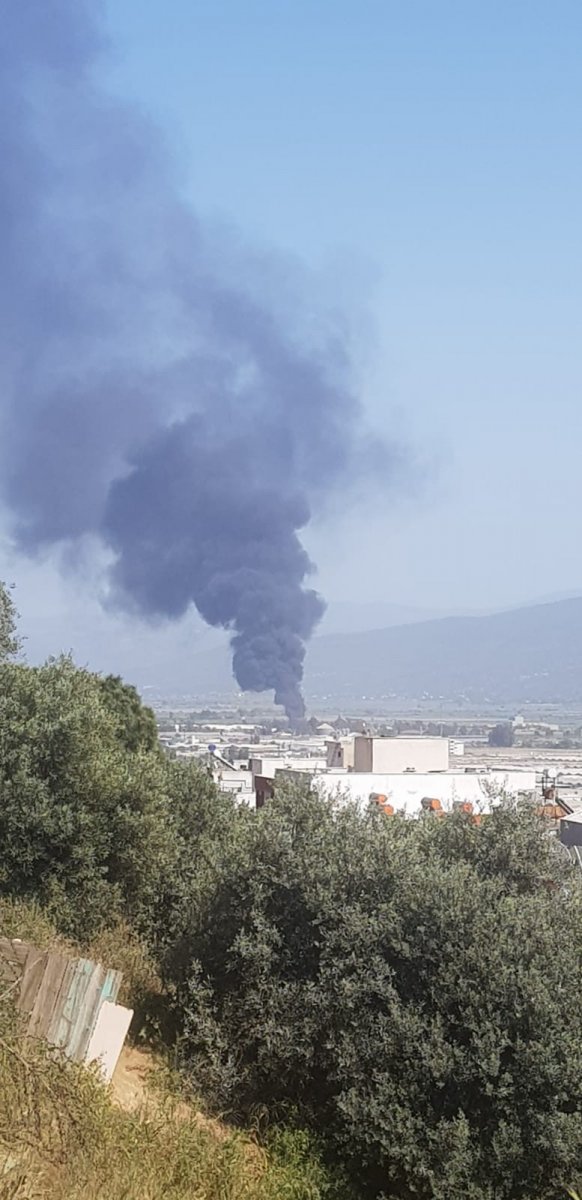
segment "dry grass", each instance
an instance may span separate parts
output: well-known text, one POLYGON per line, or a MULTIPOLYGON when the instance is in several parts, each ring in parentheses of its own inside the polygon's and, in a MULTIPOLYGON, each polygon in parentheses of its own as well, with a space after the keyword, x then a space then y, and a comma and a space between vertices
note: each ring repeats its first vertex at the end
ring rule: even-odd
POLYGON ((69 953, 77 953, 76 949, 72 943, 59 935, 51 921, 36 902, 3 897, 0 897, 0 936, 29 942, 43 950, 47 949, 69 953))
MULTIPOLYGON (((128 1097, 121 1095, 119 1077, 108 1091, 91 1071, 68 1063, 45 1045, 24 1038, 20 1020, 8 997, 0 998, 0 1200, 314 1200, 344 1200, 348 1191, 332 1182, 305 1134, 279 1131, 273 1135, 266 1150, 255 1139, 207 1117, 194 1104, 186 1103, 164 1061, 142 1048, 125 1050, 128 1097)), ((41 908, 33 903, 0 898, 0 935, 32 942, 39 947, 74 955, 82 954, 124 972, 121 1002, 137 1008, 143 999, 160 992, 160 984, 151 960, 129 927, 122 924, 97 936, 89 945, 79 946, 59 936, 41 908)))
POLYGON ((87 957, 104 964, 123 973, 123 979, 118 1002, 134 1009, 141 1010, 150 997, 161 993, 161 983, 153 961, 134 931, 127 923, 120 921, 115 926, 101 931, 83 950, 87 957))
POLYGON ((222 1127, 218 1137, 214 1124, 201 1119, 196 1112, 176 1114, 171 1104, 132 1112, 121 1110, 91 1072, 62 1061, 41 1044, 23 1040, 17 1017, 5 1001, 0 1011, 0 1200, 114 1200, 217 1200, 339 1200, 345 1193, 332 1186, 325 1171, 311 1151, 308 1140, 301 1134, 280 1134, 267 1152, 245 1135, 222 1127))

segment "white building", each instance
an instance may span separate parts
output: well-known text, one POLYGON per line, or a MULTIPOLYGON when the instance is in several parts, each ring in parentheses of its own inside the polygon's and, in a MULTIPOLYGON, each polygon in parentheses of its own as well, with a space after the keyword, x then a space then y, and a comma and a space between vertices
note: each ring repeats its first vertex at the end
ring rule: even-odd
POLYGON ((312 773, 326 768, 327 764, 325 758, 313 755, 309 756, 303 756, 292 754, 280 754, 276 755, 251 756, 250 761, 250 767, 253 780, 258 776, 268 779, 274 779, 277 771, 288 770, 301 772, 306 771, 312 773))
POLYGON ((354 765, 354 747, 355 737, 352 735, 335 740, 331 740, 326 742, 327 760, 326 764, 329 769, 353 769, 354 765))
POLYGON ((375 737, 364 735, 356 735, 353 740, 353 773, 383 773, 447 771, 449 766, 449 739, 439 737, 375 737))
POLYGON ((214 781, 221 792, 230 794, 240 802, 255 808, 255 794, 251 775, 248 770, 239 770, 235 769, 229 770, 224 769, 214 773, 214 781))
POLYGON ((496 801, 504 797, 518 798, 522 796, 533 797, 536 789, 536 771, 500 771, 493 770, 478 773, 451 771, 439 773, 401 772, 396 773, 328 772, 313 776, 312 788, 323 796, 354 801, 363 808, 369 804, 371 798, 381 796, 394 811, 411 817, 419 815, 423 809, 423 801, 437 800, 444 811, 451 811, 456 804, 470 803, 476 813, 489 811, 496 801))

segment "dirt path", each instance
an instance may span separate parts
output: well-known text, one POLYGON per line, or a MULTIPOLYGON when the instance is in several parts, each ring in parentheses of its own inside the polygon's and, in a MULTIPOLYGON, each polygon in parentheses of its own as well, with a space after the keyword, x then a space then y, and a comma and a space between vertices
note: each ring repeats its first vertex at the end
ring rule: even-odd
POLYGON ((169 1096, 164 1097, 163 1088, 157 1087, 152 1076, 164 1066, 162 1060, 149 1049, 127 1045, 123 1049, 113 1076, 111 1087, 114 1102, 127 1112, 153 1113, 170 1104, 173 1117, 179 1121, 193 1120, 220 1141, 232 1136, 232 1130, 217 1120, 207 1116, 192 1104, 169 1096))
POLYGON ((112 1079, 113 1100, 127 1112, 152 1105, 156 1098, 152 1093, 150 1076, 158 1069, 160 1064, 152 1052, 146 1049, 126 1045, 122 1051, 112 1079))

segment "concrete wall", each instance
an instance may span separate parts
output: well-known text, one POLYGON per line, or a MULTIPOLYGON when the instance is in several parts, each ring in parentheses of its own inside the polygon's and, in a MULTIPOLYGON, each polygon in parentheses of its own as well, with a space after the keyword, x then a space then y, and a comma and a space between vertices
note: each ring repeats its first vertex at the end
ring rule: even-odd
POLYGON ((274 789, 274 780, 257 774, 254 779, 255 793, 255 806, 258 811, 273 797, 274 789))
POLYGON ((363 736, 354 737, 354 756, 353 771, 359 773, 370 773, 373 769, 373 737, 363 736))
POLYGON ((238 770, 234 768, 230 769, 216 769, 213 773, 214 780, 218 788, 221 792, 230 794, 243 800, 252 799, 254 804, 254 793, 253 778, 249 770, 238 770))
POLYGON ((571 818, 566 817, 560 821, 560 839, 563 845, 570 847, 575 846, 582 847, 582 821, 575 816, 571 818))
POLYGON ((327 760, 327 765, 328 769, 353 769, 354 763, 354 737, 350 736, 336 740, 326 742, 327 760))
POLYGON ((254 782, 255 776, 274 779, 277 770, 289 769, 313 771, 325 769, 326 765, 326 759, 322 757, 310 756, 301 757, 292 755, 280 755, 278 756, 253 756, 250 760, 251 774, 254 782))
POLYGON ((449 743, 447 738, 414 737, 378 738, 359 735, 354 738, 354 772, 360 773, 364 772, 369 773, 402 772, 412 770, 417 772, 446 771, 449 765, 449 743))
POLYGON ((322 795, 354 800, 363 807, 367 805, 372 793, 384 795, 395 810, 409 816, 418 816, 422 810, 422 799, 439 799, 444 810, 452 810, 454 803, 471 802, 477 812, 490 811, 492 801, 503 795, 535 794, 536 772, 515 770, 477 773, 452 772, 440 774, 400 773, 328 773, 316 776, 312 786, 322 795))

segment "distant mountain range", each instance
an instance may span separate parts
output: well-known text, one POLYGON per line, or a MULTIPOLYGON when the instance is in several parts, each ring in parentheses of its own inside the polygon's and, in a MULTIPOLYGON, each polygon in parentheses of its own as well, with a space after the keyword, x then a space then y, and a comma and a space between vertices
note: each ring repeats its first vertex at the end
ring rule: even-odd
POLYGON ((422 609, 381 601, 363 603, 343 601, 331 601, 327 607, 317 631, 317 637, 332 634, 356 633, 421 622, 450 615, 450 610, 445 612, 432 609, 422 609))
MULTIPOLYGON (((484 702, 503 704, 582 702, 582 596, 488 615, 448 617, 354 633, 322 634, 310 643, 306 662, 305 691, 308 699, 327 698, 340 701, 358 697, 484 702)), ((193 656, 188 667, 192 691, 214 693, 234 690, 226 646, 193 656)))
MULTIPOLYGON (((445 616, 381 602, 332 604, 317 636, 309 644, 306 663, 305 693, 314 708, 323 697, 339 706, 350 699, 389 697, 405 701, 426 699, 519 706, 528 702, 582 703, 582 596, 511 608, 497 613, 445 616)), ((81 604, 72 606, 65 622, 56 601, 53 613, 23 614, 22 627, 29 636, 25 644, 31 662, 71 648, 78 662, 90 665, 92 669, 119 672, 148 694, 205 698, 236 695, 226 634, 208 628, 193 614, 179 624, 152 629, 128 621, 115 623, 95 605, 87 611, 81 604)))

